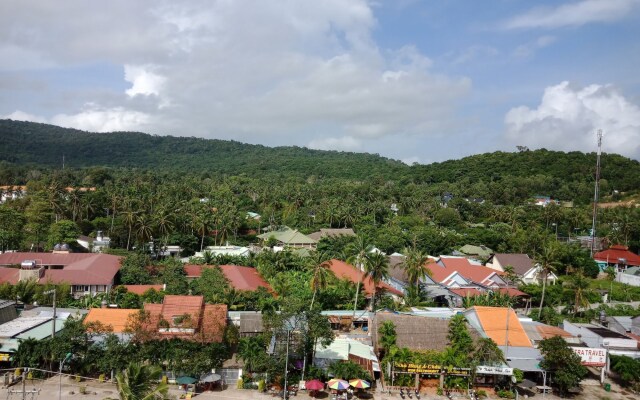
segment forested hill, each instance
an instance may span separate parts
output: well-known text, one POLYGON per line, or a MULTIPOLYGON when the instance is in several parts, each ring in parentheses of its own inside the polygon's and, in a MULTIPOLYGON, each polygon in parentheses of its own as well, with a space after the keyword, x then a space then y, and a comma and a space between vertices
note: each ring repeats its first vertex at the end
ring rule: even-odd
POLYGON ((175 171, 194 172, 208 171, 231 175, 246 174, 256 176, 274 175, 307 177, 313 175, 321 177, 348 178, 362 179, 373 176, 389 177, 406 174, 409 168, 401 162, 370 154, 314 150, 298 147, 270 147, 240 143, 233 141, 188 137, 156 136, 138 132, 92 133, 45 124, 8 120, 0 120, 0 159, 18 165, 31 164, 41 166, 61 166, 64 154, 66 166, 73 168, 95 166, 123 167, 146 169, 171 169, 175 171))
MULTIPOLYGON (((361 180, 378 176, 398 181, 430 184, 453 183, 466 188, 477 184, 502 183, 501 186, 517 187, 529 184, 528 192, 542 191, 546 194, 556 193, 562 198, 572 198, 575 191, 582 193, 581 197, 586 200, 593 184, 596 158, 595 153, 565 152, 542 150, 518 152, 494 152, 433 164, 408 166, 400 162, 371 154, 313 150, 297 147, 269 147, 230 141, 185 137, 157 136, 136 132, 92 133, 45 124, 7 120, 0 120, 0 159, 17 166, 61 167, 63 153, 67 167, 78 168, 97 166, 135 168, 191 173, 209 172, 230 175, 244 174, 255 177, 293 177, 306 178, 310 176, 361 180)), ((603 154, 602 177, 607 188, 623 191, 638 191, 640 179, 640 162, 615 154, 603 154)))

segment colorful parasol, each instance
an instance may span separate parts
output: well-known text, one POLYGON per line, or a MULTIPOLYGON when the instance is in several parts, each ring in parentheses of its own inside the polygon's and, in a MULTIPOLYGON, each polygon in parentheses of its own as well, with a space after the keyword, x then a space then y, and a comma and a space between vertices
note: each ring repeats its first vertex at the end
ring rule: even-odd
POLYGON ((324 383, 316 379, 312 380, 305 383, 305 386, 306 390, 323 390, 324 388, 324 383))
POLYGON ((364 380, 360 379, 354 379, 349 381, 350 386, 357 388, 365 389, 370 387, 371 386, 370 383, 364 380))
POLYGON ((349 382, 339 379, 331 379, 328 383, 327 381, 327 386, 332 389, 340 390, 344 390, 348 388, 349 388, 349 382))

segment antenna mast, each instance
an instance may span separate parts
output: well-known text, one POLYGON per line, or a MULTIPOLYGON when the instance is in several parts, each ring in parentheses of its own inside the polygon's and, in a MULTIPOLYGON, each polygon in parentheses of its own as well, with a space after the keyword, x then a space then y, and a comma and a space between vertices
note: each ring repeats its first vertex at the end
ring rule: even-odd
POLYGON ((601 128, 597 132, 597 140, 598 148, 597 155, 596 174, 594 195, 593 208, 592 222, 591 239, 591 257, 593 257, 595 249, 596 232, 597 212, 597 206, 599 195, 600 165, 601 167, 601 152, 602 138, 603 134, 601 128))

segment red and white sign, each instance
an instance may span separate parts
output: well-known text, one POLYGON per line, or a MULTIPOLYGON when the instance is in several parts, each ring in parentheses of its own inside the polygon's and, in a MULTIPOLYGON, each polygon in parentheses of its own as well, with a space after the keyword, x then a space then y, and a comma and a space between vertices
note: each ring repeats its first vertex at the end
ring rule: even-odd
POLYGON ((601 367, 606 365, 607 351, 608 350, 601 348, 574 347, 573 346, 572 350, 581 357, 581 364, 587 366, 601 366, 601 367))

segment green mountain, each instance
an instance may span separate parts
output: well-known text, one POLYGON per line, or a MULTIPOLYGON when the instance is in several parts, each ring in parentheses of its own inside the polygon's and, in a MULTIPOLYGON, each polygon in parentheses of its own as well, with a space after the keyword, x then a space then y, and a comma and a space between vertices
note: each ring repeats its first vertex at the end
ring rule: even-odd
MULTIPOLYGON (((67 167, 76 168, 102 166, 116 168, 131 168, 191 173, 203 172, 258 177, 317 177, 361 180, 381 177, 406 183, 431 184, 455 183, 458 192, 464 192, 464 188, 479 184, 492 186, 470 191, 469 195, 494 190, 495 185, 519 188, 526 186, 527 196, 537 193, 557 196, 564 199, 573 199, 572 192, 580 192, 583 201, 587 201, 594 181, 596 158, 595 153, 565 152, 542 150, 515 152, 492 152, 434 164, 408 166, 398 161, 371 154, 346 152, 312 150, 299 147, 269 147, 230 141, 189 137, 156 136, 138 132, 92 133, 45 124, 7 120, 0 120, 0 159, 16 166, 61 167, 63 155, 67 167)), ((638 191, 640 179, 640 162, 615 154, 603 154, 601 174, 605 190, 638 191)))
POLYGON ((148 169, 171 169, 175 171, 194 172, 207 171, 230 175, 246 174, 256 176, 275 175, 307 177, 312 176, 362 179, 377 175, 389 178, 403 171, 408 171, 409 167, 400 162, 371 154, 314 150, 298 147, 268 147, 231 141, 190 137, 156 136, 138 132, 93 133, 46 124, 8 120, 0 120, 0 159, 19 165, 30 164, 49 167, 60 167, 64 156, 66 166, 73 168, 100 166, 148 169))

